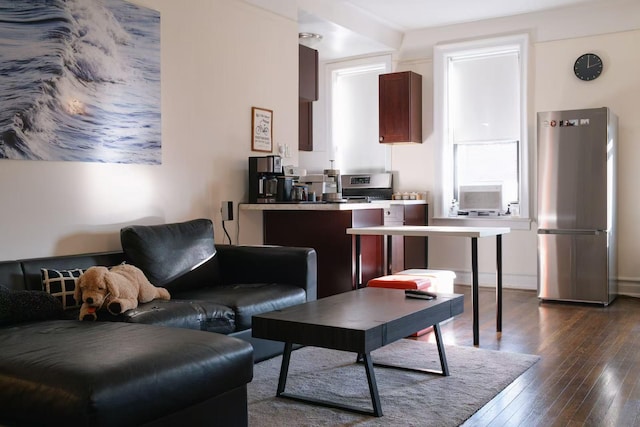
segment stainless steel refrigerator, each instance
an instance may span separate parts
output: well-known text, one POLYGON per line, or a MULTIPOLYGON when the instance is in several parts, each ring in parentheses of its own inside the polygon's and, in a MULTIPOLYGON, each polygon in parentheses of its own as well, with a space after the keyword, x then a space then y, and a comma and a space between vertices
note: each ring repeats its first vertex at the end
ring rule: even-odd
POLYGON ((538 236, 538 297, 543 300, 551 300, 609 304, 617 295, 616 192, 617 118, 607 107, 600 108, 537 113, 538 162, 538 236))

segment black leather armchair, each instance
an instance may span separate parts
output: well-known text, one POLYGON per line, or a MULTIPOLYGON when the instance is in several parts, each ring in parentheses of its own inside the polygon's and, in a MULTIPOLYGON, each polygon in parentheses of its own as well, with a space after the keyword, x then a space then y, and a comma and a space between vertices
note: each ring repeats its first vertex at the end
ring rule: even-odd
POLYGON ((136 322, 141 319, 165 322, 167 318, 175 320, 176 302, 189 302, 191 307, 199 307, 201 329, 226 333, 250 342, 254 348, 254 358, 256 362, 283 352, 282 343, 255 339, 251 335, 251 321, 253 315, 283 308, 316 299, 317 287, 317 263, 315 250, 310 248, 267 246, 246 246, 214 245, 213 223, 207 219, 195 219, 187 222, 147 226, 138 224, 121 229, 121 242, 127 261, 141 268, 154 285, 166 287, 171 293, 172 301, 166 302, 154 301, 127 313, 128 321, 136 322), (153 316, 147 314, 153 309, 153 316))

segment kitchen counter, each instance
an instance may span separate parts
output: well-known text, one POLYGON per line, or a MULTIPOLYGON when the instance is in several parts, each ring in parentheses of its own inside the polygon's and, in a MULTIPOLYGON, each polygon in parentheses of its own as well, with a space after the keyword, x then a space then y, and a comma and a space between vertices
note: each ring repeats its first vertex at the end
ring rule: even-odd
MULTIPOLYGON (((369 203, 359 202, 347 203, 299 202, 260 204, 240 204, 238 209, 260 213, 263 218, 263 240, 265 244, 314 248, 318 255, 318 298, 349 291, 355 289, 358 283, 365 283, 369 280, 383 275, 385 246, 383 236, 362 236, 360 240, 361 266, 361 277, 355 277, 355 238, 345 232, 348 228, 382 226, 389 219, 399 220, 401 224, 426 225, 426 200, 375 200, 369 203), (403 214, 398 217, 398 210, 403 214), (405 211, 411 213, 405 216, 405 211)), ((425 264, 427 247, 425 238, 407 237, 397 237, 394 249, 394 259, 399 262, 399 268, 419 268, 425 264)))
POLYGON ((248 204, 243 202, 238 206, 242 210, 271 211, 269 210, 286 211, 306 211, 310 210, 325 211, 345 211, 375 209, 385 209, 393 205, 427 204, 425 200, 375 200, 369 203, 358 202, 354 203, 347 202, 343 203, 315 202, 300 202, 278 203, 248 204))
POLYGON ((427 201, 423 199, 415 199, 413 200, 389 200, 385 202, 387 202, 391 205, 400 205, 404 206, 413 205, 426 205, 427 201))

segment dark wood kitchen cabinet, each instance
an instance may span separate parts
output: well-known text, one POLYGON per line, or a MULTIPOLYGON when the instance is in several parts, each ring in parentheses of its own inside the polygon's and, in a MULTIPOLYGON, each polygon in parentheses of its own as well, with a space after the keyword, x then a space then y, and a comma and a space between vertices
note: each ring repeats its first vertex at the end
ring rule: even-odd
POLYGON ((313 151, 313 102, 299 101, 299 151, 313 151))
MULTIPOLYGON (((300 247, 310 247, 315 249, 317 254, 317 297, 321 298, 355 289, 358 281, 355 275, 355 237, 346 233, 346 228, 383 225, 383 209, 360 209, 356 210, 265 210, 263 214, 264 244, 300 247)), ((362 271, 362 283, 366 284, 370 279, 384 275, 383 266, 384 246, 382 236, 362 236, 361 241, 362 271)))
POLYGON ((302 151, 313 151, 313 102, 319 99, 318 87, 318 51, 307 47, 303 45, 299 45, 299 143, 298 148, 302 151))
POLYGON ((408 71, 379 75, 379 143, 422 143, 422 76, 416 73, 408 71))
POLYGON ((299 45, 299 99, 305 101, 309 102, 318 100, 319 96, 318 89, 318 51, 307 47, 303 45, 299 45))

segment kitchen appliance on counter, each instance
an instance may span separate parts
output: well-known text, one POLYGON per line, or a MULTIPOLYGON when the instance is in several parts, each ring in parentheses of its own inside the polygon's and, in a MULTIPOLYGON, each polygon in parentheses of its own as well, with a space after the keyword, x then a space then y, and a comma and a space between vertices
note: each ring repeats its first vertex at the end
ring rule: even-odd
POLYGON ((332 202, 338 202, 342 201, 342 191, 340 174, 340 170, 333 167, 333 160, 331 160, 331 169, 324 169, 324 176, 326 177, 324 189, 322 197, 323 201, 332 202))
POLYGON ((307 186, 309 193, 315 194, 319 201, 328 202, 342 202, 346 201, 342 197, 342 191, 340 177, 340 171, 333 168, 333 159, 332 162, 331 169, 325 169, 322 174, 311 174, 299 177, 299 183, 307 186))
POLYGON ((597 303, 607 305, 615 298, 617 292, 616 243, 616 192, 617 118, 609 109, 604 108, 549 112, 542 112, 537 114, 538 156, 538 297, 543 300, 550 300, 597 303))
POLYGON ((317 201, 322 201, 324 195, 327 191, 327 182, 328 178, 323 174, 308 174, 310 175, 299 176, 298 183, 306 185, 308 189, 308 192, 316 194, 317 201))
POLYGON ((341 176, 342 197, 351 202, 361 199, 368 201, 373 200, 391 200, 393 195, 392 182, 393 180, 392 173, 365 173, 363 174, 346 174, 341 176))
POLYGON ((277 155, 269 155, 260 157, 249 157, 249 203, 275 203, 281 201, 289 201, 291 197, 292 182, 293 178, 284 176, 281 161, 281 157, 277 155))

